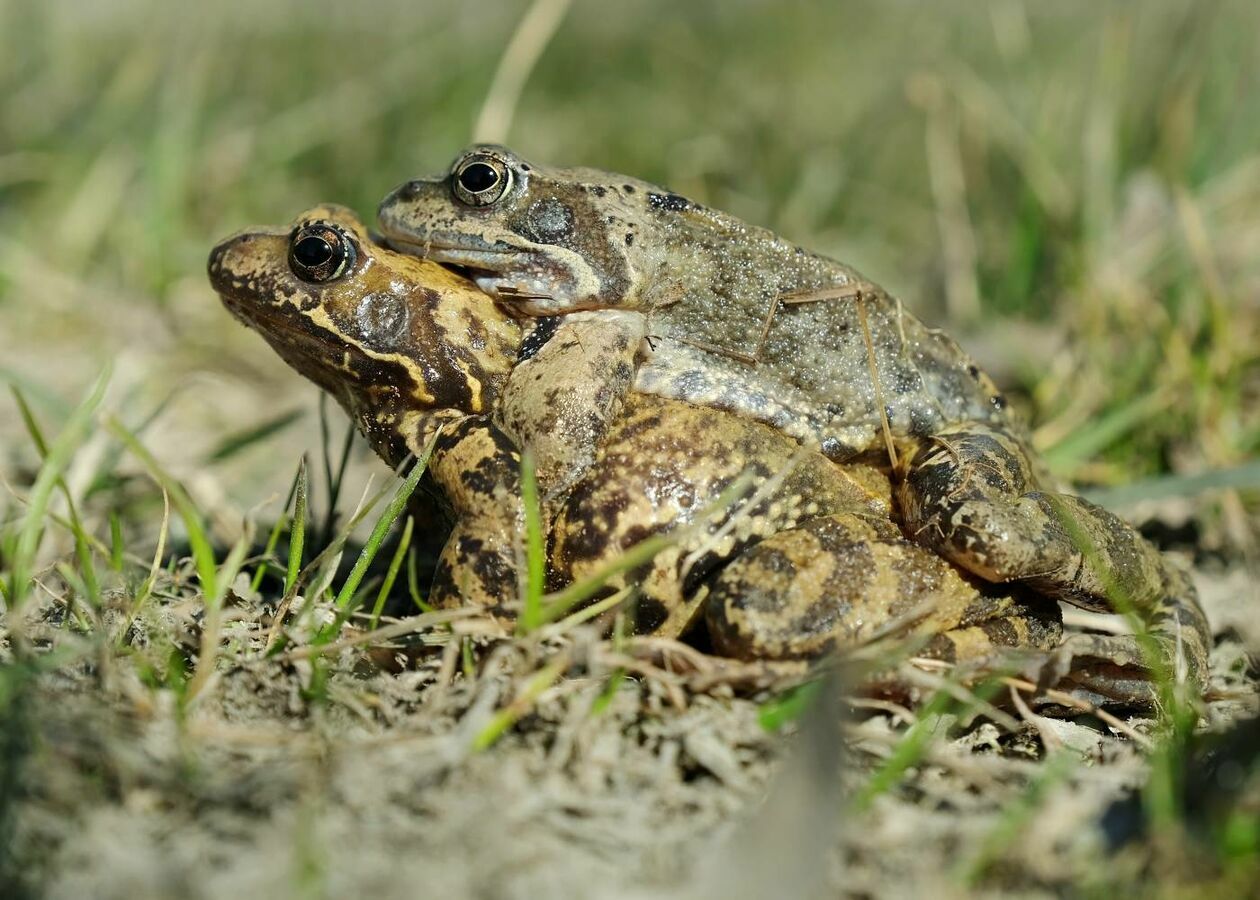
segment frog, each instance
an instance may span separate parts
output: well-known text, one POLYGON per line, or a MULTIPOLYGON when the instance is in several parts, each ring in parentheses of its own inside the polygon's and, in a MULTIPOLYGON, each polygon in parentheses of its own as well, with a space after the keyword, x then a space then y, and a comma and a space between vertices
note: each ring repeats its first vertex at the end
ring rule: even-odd
MULTIPOLYGON (((564 473, 559 487, 539 471, 548 578, 553 588, 588 577, 646 538, 667 532, 679 536, 643 567, 608 579, 606 591, 632 588, 637 595, 633 620, 639 632, 678 637, 701 632, 716 652, 742 659, 809 660, 899 627, 913 631, 922 654, 957 663, 989 660, 1003 647, 1048 652, 1060 646, 1062 629, 1057 603, 1022 585, 996 585, 952 564, 914 539, 896 518, 895 485, 886 468, 860 459, 839 462, 772 426, 720 408, 630 390, 602 435, 592 463, 577 477, 564 473), (713 502, 750 473, 754 491, 737 506, 714 508, 713 502)), ((548 349, 572 353, 558 338, 568 323, 518 318, 450 268, 377 244, 352 211, 322 204, 283 228, 249 228, 218 243, 209 256, 208 277, 227 310, 263 337, 290 366, 336 398, 383 461, 392 466, 427 456, 426 487, 439 497, 448 532, 427 597, 439 609, 474 604, 506 619, 515 615, 521 594, 520 544, 527 517, 521 479, 522 454, 532 449, 503 424, 510 417, 525 418, 527 398, 540 400, 533 414, 560 428, 588 428, 576 403, 559 403, 534 388, 516 394, 514 411, 503 410, 521 373, 533 385, 548 349)), ((1083 689, 1103 697, 1119 680, 1070 674, 1083 689)), ((604 384, 571 386, 593 406, 606 402, 604 384)))
MULTIPOLYGON (((921 322, 895 297, 853 268, 735 217, 634 177, 593 169, 538 166, 500 145, 477 144, 460 153, 446 172, 405 182, 387 195, 378 208, 378 227, 388 245, 460 270, 517 317, 602 316, 606 335, 621 333, 627 351, 615 360, 619 375, 612 387, 720 409, 766 424, 839 462, 884 456, 893 481, 896 515, 911 538, 974 576, 994 584, 1021 585, 1089 611, 1132 613, 1154 646, 1141 637, 1112 641, 1097 654, 1142 658, 1196 687, 1206 676, 1211 634, 1190 577, 1117 515, 1086 500, 1055 481, 1034 451, 1026 428, 992 380, 952 337, 921 322)), ((554 469, 585 465, 610 417, 552 449, 554 469)), ((555 355, 554 371, 577 370, 588 380, 607 376, 573 353, 555 355)), ((1081 656, 1095 652, 1081 635, 1081 656)))

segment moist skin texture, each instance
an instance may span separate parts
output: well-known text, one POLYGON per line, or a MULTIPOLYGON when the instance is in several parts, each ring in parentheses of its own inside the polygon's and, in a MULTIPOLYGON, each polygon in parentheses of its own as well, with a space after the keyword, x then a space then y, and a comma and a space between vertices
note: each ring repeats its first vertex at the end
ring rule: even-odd
MULTIPOLYGON (((653 185, 615 173, 537 166, 500 146, 469 147, 443 175, 406 182, 382 201, 378 220, 386 240, 398 248, 469 268, 479 284, 517 315, 552 315, 586 309, 587 326, 602 315, 607 332, 620 332, 627 346, 642 334, 637 352, 619 358, 634 370, 629 389, 620 378, 610 387, 731 411, 774 428, 837 461, 885 456, 893 473, 896 513, 910 537, 986 582, 1023 585, 1082 607, 1136 612, 1154 637, 1159 663, 1196 681, 1206 672, 1207 626, 1188 578, 1120 519, 1051 483, 993 383, 951 338, 918 322, 898 301, 850 267, 792 244, 777 235, 653 185), (471 196, 465 186, 469 174, 496 173, 494 186, 471 196)), ((552 464, 558 467, 593 456, 599 435, 552 443, 552 464)), ((583 365, 578 353, 554 354, 550 365, 557 370, 583 365)), ((585 367, 585 378, 600 378, 601 370, 585 367)))
MULTIPOLYGON (((226 239, 210 254, 209 277, 229 310, 266 339, 292 366, 335 396, 386 461, 394 464, 433 445, 428 478, 454 522, 432 588, 431 601, 442 607, 473 602, 510 616, 518 596, 517 545, 524 524, 519 479, 521 449, 537 454, 553 585, 584 576, 651 534, 671 531, 681 538, 619 584, 640 584, 636 621, 640 630, 678 636, 702 618, 718 651, 749 659, 800 659, 869 638, 893 625, 920 634, 924 653, 956 660, 982 658, 1001 646, 1053 647, 1059 642, 1058 596, 1095 608, 1101 588, 1085 579, 1074 548, 1074 594, 1044 564, 1071 543, 1057 523, 1058 504, 1073 503, 1114 570, 1133 583, 1158 582, 1161 590, 1134 597, 1149 610, 1172 610, 1177 635, 1200 633, 1202 617, 1172 568, 1114 517, 1073 497, 1029 493, 1032 476, 1021 442, 995 423, 940 428, 933 439, 901 444, 907 467, 894 471, 874 453, 839 464, 818 445, 717 403, 688 402, 640 388, 636 365, 650 337, 634 327, 645 319, 634 311, 571 314, 560 319, 518 320, 467 281, 434 263, 375 245, 349 211, 326 205, 311 210, 286 229, 254 229, 226 239), (949 531, 943 545, 964 547, 970 565, 953 565, 920 535, 925 522, 949 531), (741 502, 716 509, 713 504, 745 472, 753 478, 741 502), (548 443, 587 448, 576 459, 548 450, 548 443), (1041 578, 1004 576, 1032 560, 1041 578)), ((1109 653, 1108 664, 1127 673, 1125 679, 1087 671, 1080 690, 1105 698, 1121 683, 1131 685, 1135 655, 1109 653)))

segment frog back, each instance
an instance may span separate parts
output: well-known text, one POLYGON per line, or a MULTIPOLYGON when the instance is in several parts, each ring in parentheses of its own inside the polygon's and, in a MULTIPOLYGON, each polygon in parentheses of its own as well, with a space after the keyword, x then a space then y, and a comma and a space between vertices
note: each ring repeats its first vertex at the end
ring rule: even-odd
POLYGON ((694 339, 695 317, 673 314, 668 306, 650 316, 648 345, 635 387, 642 392, 729 410, 775 427, 836 460, 848 460, 885 446, 881 406, 895 443, 915 443, 955 422, 983 422, 1017 435, 1023 432, 994 383, 950 336, 928 327, 904 309, 899 301, 847 271, 835 274, 839 287, 814 290, 819 299, 800 302, 769 301, 759 318, 746 315, 741 328, 756 355, 724 353, 707 341, 694 339), (768 317, 763 343, 756 346, 768 317))

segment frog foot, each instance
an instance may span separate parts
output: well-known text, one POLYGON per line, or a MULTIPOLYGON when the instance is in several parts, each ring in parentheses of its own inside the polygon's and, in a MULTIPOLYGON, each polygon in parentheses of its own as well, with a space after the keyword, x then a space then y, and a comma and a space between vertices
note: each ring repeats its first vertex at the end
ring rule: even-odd
POLYGON ((1148 679, 1170 674, 1200 688, 1206 676, 1210 631, 1190 580, 1118 516, 1077 496, 1039 490, 1025 448, 1010 435, 985 425, 965 424, 934 436, 911 456, 897 490, 899 507, 910 536, 950 561, 992 583, 1022 583, 1043 594, 1091 610, 1134 614, 1148 635, 1148 654, 1126 656, 1123 675, 1102 665, 1082 669, 1078 686, 1106 698, 1149 704, 1150 685, 1132 691, 1134 664, 1140 661, 1148 679))

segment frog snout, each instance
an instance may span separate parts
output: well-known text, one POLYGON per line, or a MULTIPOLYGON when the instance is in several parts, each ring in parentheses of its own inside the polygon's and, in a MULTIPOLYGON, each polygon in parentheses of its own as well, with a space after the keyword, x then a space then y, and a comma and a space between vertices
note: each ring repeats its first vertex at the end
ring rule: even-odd
POLYGON ((405 182, 393 191, 385 200, 383 205, 387 205, 393 202, 407 202, 416 199, 423 191, 425 186, 425 182, 417 179, 405 182))
POLYGON ((244 262, 250 254, 252 245, 258 236, 248 232, 241 232, 223 240, 213 247, 208 257, 207 266, 208 277, 215 289, 220 291, 227 287, 240 275, 244 262))
POLYGON ((422 178, 408 181, 398 186, 383 199, 378 208, 378 218, 383 228, 388 232, 391 225, 407 218, 408 214, 416 212, 412 205, 427 195, 446 194, 445 180, 428 179, 422 178))

